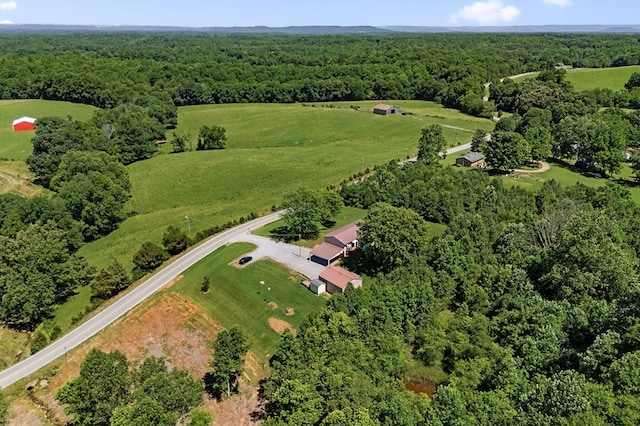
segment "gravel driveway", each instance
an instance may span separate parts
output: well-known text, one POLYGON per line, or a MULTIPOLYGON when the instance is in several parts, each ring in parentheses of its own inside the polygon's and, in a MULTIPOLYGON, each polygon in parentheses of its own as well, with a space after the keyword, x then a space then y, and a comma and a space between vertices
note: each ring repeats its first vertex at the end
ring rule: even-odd
POLYGON ((309 260, 311 250, 307 248, 281 242, 269 238, 247 233, 245 233, 233 239, 232 242, 248 242, 256 245, 257 249, 244 255, 253 256, 254 260, 264 258, 268 258, 289 268, 310 279, 316 279, 325 267, 309 260))

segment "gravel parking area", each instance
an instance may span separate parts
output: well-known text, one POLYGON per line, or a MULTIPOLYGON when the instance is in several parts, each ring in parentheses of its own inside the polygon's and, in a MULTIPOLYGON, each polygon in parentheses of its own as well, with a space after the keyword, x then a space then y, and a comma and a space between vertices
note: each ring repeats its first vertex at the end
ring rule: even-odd
POLYGON ((281 242, 269 238, 247 233, 234 238, 233 242, 248 242, 256 245, 257 249, 244 255, 252 256, 256 260, 263 258, 268 258, 287 267, 292 270, 310 279, 316 279, 325 267, 309 260, 311 250, 307 248, 281 242))

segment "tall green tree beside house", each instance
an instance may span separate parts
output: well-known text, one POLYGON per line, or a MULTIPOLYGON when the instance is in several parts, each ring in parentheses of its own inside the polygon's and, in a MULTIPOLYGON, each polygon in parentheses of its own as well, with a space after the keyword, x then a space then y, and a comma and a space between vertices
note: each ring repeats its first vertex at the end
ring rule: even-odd
POLYGON ((322 228, 330 224, 333 219, 340 211, 343 205, 342 200, 338 194, 334 192, 315 190, 311 190, 303 188, 283 194, 282 207, 286 210, 283 217, 288 233, 292 236, 299 236, 302 238, 315 238, 319 233, 322 228))
POLYGON ((421 135, 418 142, 418 151, 417 158, 418 160, 428 164, 435 164, 440 158, 440 153, 446 148, 446 142, 443 135, 442 126, 438 124, 425 125, 421 130, 421 135))
POLYGON ((491 167, 502 170, 507 170, 516 168, 527 162, 531 157, 531 146, 523 136, 515 132, 501 132, 493 132, 491 139, 485 145, 485 154, 487 162, 491 167))

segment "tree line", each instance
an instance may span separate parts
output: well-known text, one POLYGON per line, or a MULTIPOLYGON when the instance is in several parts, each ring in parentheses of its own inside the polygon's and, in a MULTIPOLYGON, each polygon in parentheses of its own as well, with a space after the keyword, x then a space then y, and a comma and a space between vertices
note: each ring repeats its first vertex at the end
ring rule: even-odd
POLYGON ((155 34, 94 34, 0 35, 0 99, 41 99, 63 100, 110 108, 126 103, 135 103, 152 109, 155 117, 165 124, 176 124, 176 106, 202 104, 242 102, 304 102, 379 99, 414 99, 433 100, 475 115, 490 116, 493 105, 482 101, 484 83, 521 72, 551 69, 559 61, 579 67, 598 67, 636 65, 640 56, 636 35, 479 34, 282 36, 155 34))

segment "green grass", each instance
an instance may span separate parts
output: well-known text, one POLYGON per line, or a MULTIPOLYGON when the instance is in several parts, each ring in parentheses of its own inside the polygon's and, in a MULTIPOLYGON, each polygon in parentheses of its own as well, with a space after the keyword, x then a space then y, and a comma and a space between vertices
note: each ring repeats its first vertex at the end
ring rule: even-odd
POLYGON ((237 326, 247 334, 253 352, 262 361, 266 361, 276 348, 278 334, 268 325, 268 319, 272 317, 286 321, 297 329, 308 313, 320 309, 324 303, 324 299, 314 295, 301 284, 302 277, 271 261, 263 260, 252 262, 242 269, 228 264, 240 256, 253 250, 255 246, 247 243, 238 243, 221 248, 185 272, 184 277, 170 289, 181 294, 226 328, 237 326), (203 276, 209 276, 211 284, 209 293, 203 294, 200 289, 203 276), (289 316, 285 315, 283 309, 287 307, 292 307, 296 314, 289 316), (277 309, 268 308, 267 303, 272 301, 279 305, 277 309))
POLYGON ((14 132, 12 128, 12 121, 23 116, 38 118, 50 116, 57 116, 65 118, 69 116, 79 120, 86 121, 91 117, 95 108, 91 106, 66 102, 51 101, 43 100, 0 100, 0 144, 0 158, 15 160, 24 160, 31 154, 32 150, 31 139, 35 133, 31 131, 14 132))
MULTIPOLYGON (((313 247, 322 242, 325 235, 346 225, 364 218, 366 214, 366 210, 350 207, 344 207, 340 213, 335 219, 335 224, 332 226, 322 231, 316 239, 312 240, 308 240, 292 241, 293 244, 300 244, 304 247, 313 247)), ((285 226, 284 220, 279 220, 254 231, 255 234, 267 237, 280 237, 283 239, 289 239, 286 237, 293 237, 289 235, 276 234, 285 226)))
POLYGON ((489 131, 493 126, 493 121, 468 116, 431 102, 415 101, 388 101, 414 114, 383 117, 370 113, 376 102, 341 102, 330 104, 241 104, 196 106, 180 108, 178 131, 187 131, 195 138, 201 125, 222 125, 227 131, 228 141, 226 150, 162 155, 128 166, 134 195, 128 207, 136 215, 126 220, 113 234, 82 248, 80 254, 101 268, 115 259, 130 267, 133 254, 144 240, 159 242, 168 224, 177 225, 187 231, 185 215, 189 215, 192 234, 207 227, 222 224, 253 212, 262 213, 270 211, 271 206, 280 204, 282 193, 304 186, 313 189, 323 189, 367 168, 415 155, 421 128, 426 124, 437 123, 466 128, 468 132, 445 128, 444 134, 450 146, 468 142, 476 127, 489 131), (361 107, 360 111, 352 110, 351 105, 361 107))
POLYGON ((595 69, 572 69, 567 74, 566 79, 572 83, 576 91, 591 90, 597 88, 607 88, 613 90, 623 89, 631 76, 635 72, 640 72, 640 66, 627 66, 625 67, 595 69))
MULTIPOLYGON (((568 69, 565 80, 570 81, 573 85, 575 91, 579 92, 587 90, 592 90, 596 88, 607 88, 615 91, 622 89, 634 72, 640 72, 640 66, 624 66, 626 67, 603 68, 582 68, 568 69)), ((513 80, 519 82, 526 79, 534 78, 539 74, 537 73, 517 78, 513 80)))

